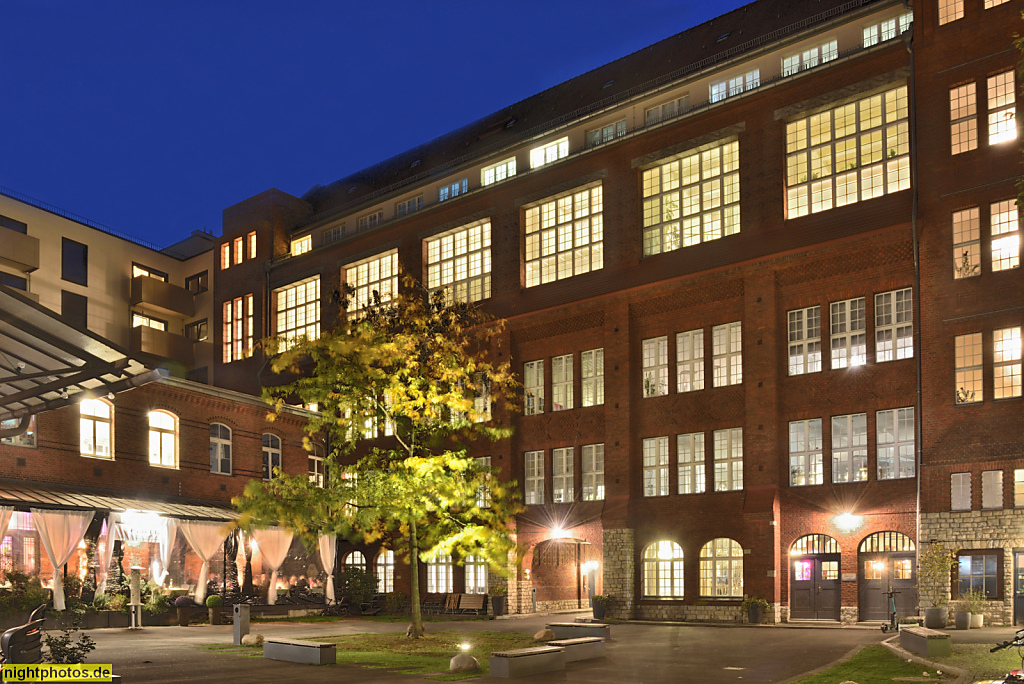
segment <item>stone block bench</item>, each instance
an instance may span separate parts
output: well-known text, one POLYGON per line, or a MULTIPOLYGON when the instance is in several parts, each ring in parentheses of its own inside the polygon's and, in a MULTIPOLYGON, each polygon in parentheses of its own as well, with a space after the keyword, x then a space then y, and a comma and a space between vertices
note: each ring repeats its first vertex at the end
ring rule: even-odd
POLYGON ((922 656, 951 656, 951 646, 950 635, 940 631, 922 627, 908 627, 900 630, 900 646, 906 650, 922 656))
POLYGON ((321 665, 326 664, 336 664, 336 644, 292 639, 272 638, 264 640, 263 654, 264 658, 293 662, 321 665))
POLYGON ((547 642, 549 646, 561 647, 565 649, 565 662, 571 662, 595 658, 599 658, 605 656, 605 639, 601 637, 580 637, 578 638, 564 639, 547 642))
POLYGON ((490 676, 503 678, 520 677, 553 671, 564 670, 566 659, 566 650, 560 647, 548 646, 540 646, 497 652, 493 652, 489 660, 490 676))
POLYGON ((570 639, 580 637, 599 637, 605 639, 610 639, 610 625, 599 623, 550 623, 546 625, 546 628, 551 630, 557 639, 570 639))

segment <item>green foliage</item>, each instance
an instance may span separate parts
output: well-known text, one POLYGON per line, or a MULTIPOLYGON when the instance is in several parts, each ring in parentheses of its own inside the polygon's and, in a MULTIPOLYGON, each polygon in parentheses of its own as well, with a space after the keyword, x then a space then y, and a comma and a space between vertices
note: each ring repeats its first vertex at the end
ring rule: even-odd
POLYGON ((595 606, 598 606, 606 608, 609 607, 612 601, 612 597, 607 595, 595 595, 591 597, 592 604, 595 606))
POLYGON ((873 645, 865 648, 848 660, 814 675, 798 680, 792 684, 832 684, 845 681, 855 681, 859 684, 888 684, 900 678, 911 678, 923 680, 922 673, 927 672, 927 676, 937 682, 943 680, 934 668, 925 667, 916 662, 905 661, 882 646, 873 645))
POLYGON ((959 607, 963 612, 967 612, 973 614, 982 614, 988 600, 984 592, 980 590, 969 590, 967 591, 961 591, 959 595, 959 607))
POLYGON ((107 608, 112 611, 127 612, 128 608, 127 604, 128 602, 128 597, 123 594, 114 594, 108 596, 107 604, 107 608))
POLYGON ((44 638, 44 647, 46 651, 44 657, 46 662, 57 664, 78 664, 85 663, 88 653, 96 648, 95 641, 86 634, 80 634, 75 639, 74 634, 80 630, 81 619, 84 614, 84 607, 67 611, 72 618, 72 626, 61 630, 56 634, 47 633, 44 638))
POLYGON ((205 603, 208 608, 215 608, 222 607, 224 602, 222 597, 217 594, 212 594, 207 597, 205 603))
POLYGON ((957 553, 959 549, 949 549, 941 542, 933 541, 928 544, 927 549, 919 554, 918 561, 918 574, 919 586, 932 593, 932 604, 937 607, 945 605, 948 600, 948 589, 951 579, 951 574, 958 564, 957 553))
POLYGON ((742 610, 747 611, 755 607, 760 607, 763 611, 767 611, 770 606, 766 599, 755 597, 749 597, 744 599, 741 605, 742 610))
POLYGON ((409 598, 404 592, 398 591, 387 593, 386 598, 386 613, 395 614, 403 613, 409 598))
POLYGON ((42 585, 37 576, 15 571, 10 571, 4 574, 5 581, 11 585, 9 590, 0 591, 0 614, 6 614, 30 611, 41 605, 49 602, 48 592, 42 585))
POLYGON ((345 566, 335 577, 335 583, 338 599, 346 602, 355 607, 370 601, 376 590, 376 577, 370 572, 353 566, 345 566))
POLYGON ((171 602, 170 597, 161 591, 152 591, 142 606, 145 613, 155 615, 167 613, 171 607, 171 602))

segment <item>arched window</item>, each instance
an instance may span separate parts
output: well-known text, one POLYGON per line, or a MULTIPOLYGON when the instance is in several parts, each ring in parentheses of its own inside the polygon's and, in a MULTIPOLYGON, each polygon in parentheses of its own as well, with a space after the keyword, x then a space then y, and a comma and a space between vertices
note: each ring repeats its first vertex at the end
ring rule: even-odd
POLYGON ((394 591, 394 571, 395 567, 394 552, 389 549, 382 549, 377 556, 376 563, 377 593, 389 593, 394 591))
POLYGON ((874 533, 863 539, 859 547, 859 552, 864 553, 897 552, 911 552, 915 550, 915 546, 913 541, 908 536, 898 532, 889 531, 874 533))
POLYGON ((700 596, 705 597, 730 597, 743 598, 743 550, 739 543, 727 538, 717 538, 704 545, 700 553, 700 596))
POLYGON ((210 464, 211 472, 230 475, 232 471, 232 457, 231 453, 232 447, 231 441, 232 437, 231 429, 225 425, 213 422, 210 426, 210 464))
POLYGON ((85 399, 80 404, 80 455, 108 459, 113 459, 113 404, 103 399, 85 399))
POLYGON ((366 570, 366 559, 363 553, 359 551, 352 551, 343 559, 343 566, 347 568, 351 567, 353 568, 357 568, 364 571, 366 570))
POLYGON ((643 555, 643 584, 645 596, 673 598, 682 598, 684 594, 684 568, 683 564, 684 556, 682 548, 673 541, 659 541, 649 544, 645 549, 643 555))
POLYGON ((264 433, 262 436, 262 453, 263 457, 262 470, 262 475, 264 480, 270 480, 274 475, 274 468, 281 468, 281 441, 279 437, 270 433, 264 433))
POLYGON ((157 410, 149 413, 149 457, 150 465, 162 467, 176 468, 178 464, 177 455, 177 434, 178 420, 176 416, 166 411, 157 410))
POLYGON ((453 585, 452 562, 451 555, 439 556, 427 562, 427 593, 448 593, 453 592, 453 585))
POLYGON ((475 555, 470 555, 465 558, 465 592, 475 594, 486 594, 488 590, 488 570, 487 565, 482 557, 475 555))
POLYGON ((810 534, 802 537, 796 540, 791 547, 790 552, 790 556, 796 556, 826 554, 836 554, 840 553, 840 548, 835 539, 827 535, 821 534, 810 534))

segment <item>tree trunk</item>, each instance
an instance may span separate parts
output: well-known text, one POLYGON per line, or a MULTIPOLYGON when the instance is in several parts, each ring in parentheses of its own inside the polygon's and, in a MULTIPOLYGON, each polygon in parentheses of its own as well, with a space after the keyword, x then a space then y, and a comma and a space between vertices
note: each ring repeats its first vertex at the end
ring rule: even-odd
POLYGON ((415 521, 411 521, 409 528, 410 561, 411 573, 411 594, 412 632, 409 637, 419 638, 424 634, 421 611, 419 587, 418 548, 417 530, 415 521))

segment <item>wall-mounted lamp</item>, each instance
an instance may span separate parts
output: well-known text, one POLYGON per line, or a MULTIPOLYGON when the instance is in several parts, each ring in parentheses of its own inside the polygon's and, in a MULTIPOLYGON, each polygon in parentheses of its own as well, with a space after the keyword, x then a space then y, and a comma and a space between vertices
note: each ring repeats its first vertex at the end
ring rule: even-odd
POLYGON ((859 528, 862 523, 862 517, 853 514, 849 512, 845 512, 835 517, 834 522, 835 526, 840 530, 847 533, 852 532, 859 528))

